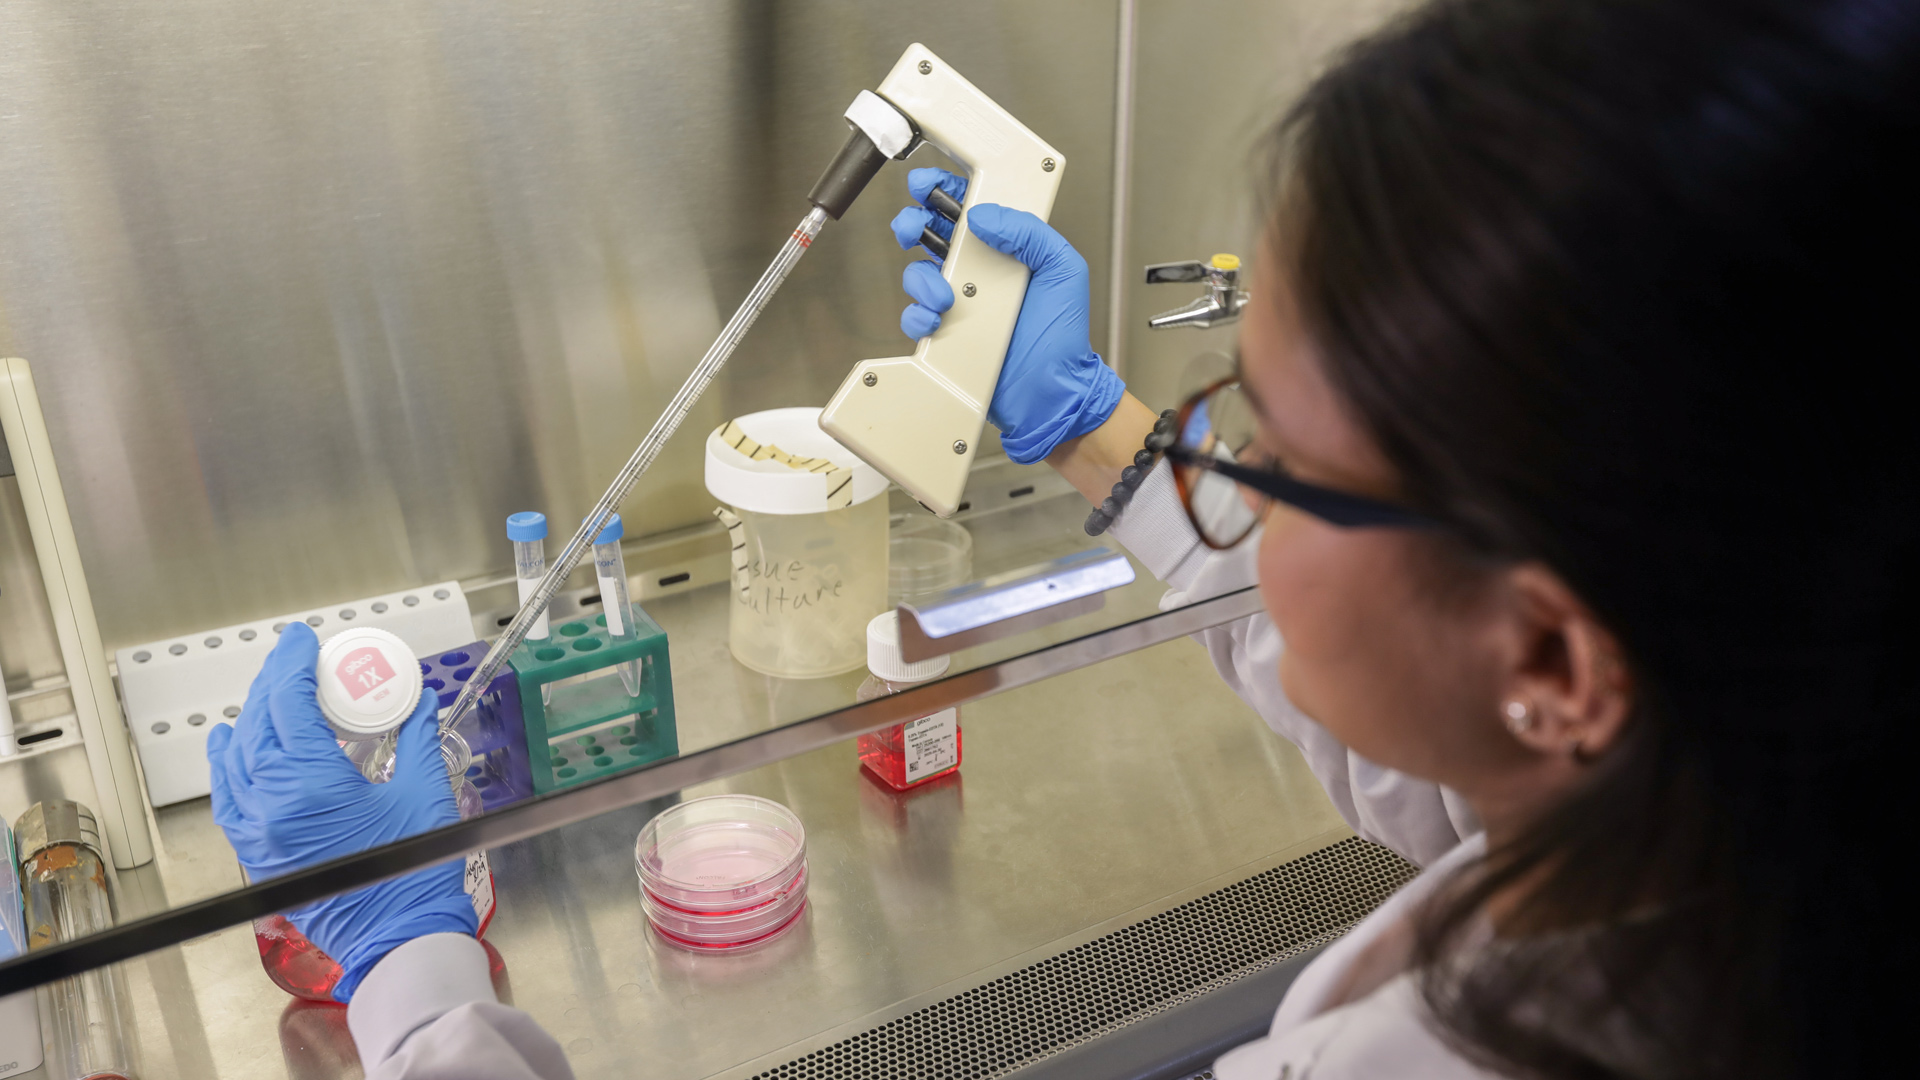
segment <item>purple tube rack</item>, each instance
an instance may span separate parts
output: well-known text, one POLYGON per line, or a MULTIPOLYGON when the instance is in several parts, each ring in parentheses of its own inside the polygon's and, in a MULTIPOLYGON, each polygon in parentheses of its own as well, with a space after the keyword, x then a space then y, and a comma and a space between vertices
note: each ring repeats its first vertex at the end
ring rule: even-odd
MULTIPOLYGON (((508 667, 493 678, 476 709, 455 728, 473 750, 474 764, 466 773, 480 793, 485 809, 493 809, 528 797, 534 792, 527 754, 523 716, 517 674, 508 667)), ((420 659, 425 689, 437 693, 441 710, 450 708, 488 648, 485 642, 476 642, 420 659)))

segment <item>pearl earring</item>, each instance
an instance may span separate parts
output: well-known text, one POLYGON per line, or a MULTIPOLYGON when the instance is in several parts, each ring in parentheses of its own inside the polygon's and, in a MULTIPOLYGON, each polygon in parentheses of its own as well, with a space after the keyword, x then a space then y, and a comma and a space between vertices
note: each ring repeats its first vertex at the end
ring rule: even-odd
POLYGON ((1531 704, 1516 699, 1506 703, 1504 707, 1505 725, 1510 732, 1516 736, 1531 730, 1535 721, 1535 712, 1531 704))

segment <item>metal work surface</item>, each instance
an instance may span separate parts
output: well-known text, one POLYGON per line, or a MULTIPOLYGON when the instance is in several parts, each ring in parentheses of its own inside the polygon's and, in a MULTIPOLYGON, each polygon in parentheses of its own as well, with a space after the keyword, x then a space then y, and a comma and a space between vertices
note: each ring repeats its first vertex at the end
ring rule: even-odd
MULTIPOLYGON (((796 931, 766 947, 737 955, 694 955, 655 940, 639 911, 632 840, 658 804, 628 808, 493 851, 500 907, 489 937, 505 957, 512 997, 561 1041, 580 1074, 692 1079, 762 1063, 761 1070, 973 988, 1349 836, 1299 756, 1226 689, 1197 645, 1181 640, 987 699, 964 709, 965 759, 958 775, 898 794, 863 777, 849 741, 683 793, 686 798, 732 790, 773 798, 796 810, 809 830, 810 908, 796 931)), ((358 1075, 335 1008, 294 1006, 265 979, 249 929, 240 926, 127 963, 139 1015, 143 1079, 284 1076, 299 1079, 358 1075)), ((238 873, 201 803, 162 812, 157 835, 169 887, 215 886, 238 873)), ((142 879, 122 874, 123 901, 142 879)))
POLYGON ((753 1080, 824 1080, 846 1076, 924 1076, 950 1080, 990 1080, 1183 1003, 1340 936, 1418 871, 1390 851, 1355 837, 1271 869, 902 1017, 754 1075, 753 1080))

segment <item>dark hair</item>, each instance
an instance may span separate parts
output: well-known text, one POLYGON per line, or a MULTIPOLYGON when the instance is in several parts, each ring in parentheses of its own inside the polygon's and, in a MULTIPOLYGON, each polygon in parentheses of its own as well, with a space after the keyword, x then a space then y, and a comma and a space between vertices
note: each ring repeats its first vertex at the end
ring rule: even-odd
POLYGON ((1509 1074, 1575 1077, 1847 1075, 1904 1052, 1914 919, 1897 868, 1917 837, 1905 734, 1920 718, 1920 663, 1906 647, 1920 604, 1920 424, 1909 384, 1920 290, 1920 6, 1899 0, 1449 0, 1424 6, 1358 46, 1318 80, 1278 131, 1276 243, 1330 378, 1393 463, 1410 504, 1447 521, 1479 558, 1543 561, 1567 581, 1623 644, 1636 700, 1624 737, 1572 799, 1486 859, 1483 876, 1424 927, 1424 989, 1440 1031, 1471 1056, 1509 1074), (1519 880, 1538 882, 1495 946, 1467 949, 1462 939, 1489 894, 1519 880))

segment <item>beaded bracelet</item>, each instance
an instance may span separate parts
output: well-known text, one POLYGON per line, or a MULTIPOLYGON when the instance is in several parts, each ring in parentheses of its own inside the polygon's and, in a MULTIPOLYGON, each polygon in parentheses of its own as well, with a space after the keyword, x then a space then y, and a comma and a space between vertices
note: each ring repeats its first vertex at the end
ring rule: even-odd
POLYGON ((1177 417, 1176 411, 1168 408, 1159 415, 1152 430, 1145 439, 1145 448, 1136 453, 1131 464, 1123 470, 1120 480, 1113 487, 1110 494, 1088 517, 1084 526, 1087 536, 1098 536, 1105 532, 1119 515, 1150 471, 1157 456, 1171 446, 1175 439, 1174 428, 1177 417))

